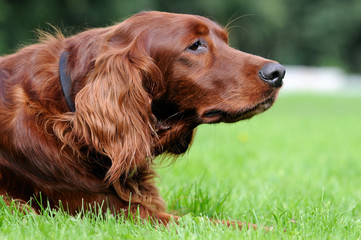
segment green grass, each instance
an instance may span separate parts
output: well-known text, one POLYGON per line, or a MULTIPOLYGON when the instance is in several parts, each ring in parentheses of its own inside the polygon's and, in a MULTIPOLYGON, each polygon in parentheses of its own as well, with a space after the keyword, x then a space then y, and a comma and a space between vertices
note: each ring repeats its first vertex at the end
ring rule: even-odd
POLYGON ((168 206, 170 212, 182 215, 181 224, 167 227, 153 225, 149 223, 142 224, 109 215, 89 214, 85 217, 77 216, 73 217, 63 213, 46 210, 44 215, 22 214, 12 207, 0 206, 0 239, 361 239, 361 97, 338 96, 290 95, 280 97, 274 107, 265 113, 250 120, 234 124, 207 125, 199 128, 191 150, 172 165, 166 166, 167 160, 158 170, 160 177, 158 186, 168 206), (210 217, 220 219, 231 219, 254 223, 260 226, 258 230, 237 230, 220 225, 212 225, 206 219, 210 217), (274 231, 266 232, 262 226, 272 226, 274 231))

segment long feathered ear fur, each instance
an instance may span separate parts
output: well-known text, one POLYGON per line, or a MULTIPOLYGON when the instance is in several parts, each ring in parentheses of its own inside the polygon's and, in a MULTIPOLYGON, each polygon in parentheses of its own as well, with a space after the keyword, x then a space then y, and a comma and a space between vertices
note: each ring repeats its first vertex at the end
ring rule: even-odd
POLYGON ((156 134, 152 127, 153 119, 151 111, 151 92, 156 91, 155 88, 159 88, 162 82, 162 74, 148 54, 144 43, 141 39, 137 39, 126 48, 120 49, 110 46, 96 59, 93 71, 89 73, 87 82, 77 95, 75 101, 76 109, 73 120, 73 130, 80 140, 111 159, 112 164, 106 176, 109 184, 118 180, 121 176, 126 177, 140 167, 144 168, 152 162, 152 142, 156 134), (145 90, 145 82, 149 89, 145 90))

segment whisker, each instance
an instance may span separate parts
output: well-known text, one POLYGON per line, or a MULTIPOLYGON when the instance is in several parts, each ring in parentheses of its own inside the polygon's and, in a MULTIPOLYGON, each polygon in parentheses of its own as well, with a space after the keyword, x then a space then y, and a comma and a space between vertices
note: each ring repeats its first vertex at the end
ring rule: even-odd
POLYGON ((180 114, 181 114, 181 112, 177 112, 167 118, 164 120, 166 121, 180 114))
POLYGON ((235 14, 237 14, 237 11, 236 13, 232 15, 230 19, 224 28, 225 28, 227 32, 228 31, 232 28, 229 28, 229 24, 230 25, 236 21, 242 18, 253 16, 255 16, 255 14, 248 14, 239 16, 233 19, 232 19, 235 14))

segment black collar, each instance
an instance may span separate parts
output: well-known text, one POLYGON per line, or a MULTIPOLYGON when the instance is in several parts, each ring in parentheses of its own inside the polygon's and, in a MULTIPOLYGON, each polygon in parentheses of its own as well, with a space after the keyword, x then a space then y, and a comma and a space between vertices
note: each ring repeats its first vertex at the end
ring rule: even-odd
POLYGON ((72 82, 69 75, 66 70, 67 62, 69 54, 69 52, 65 52, 61 55, 60 59, 59 66, 60 79, 62 90, 68 106, 71 111, 74 112, 75 112, 75 105, 71 97, 71 88, 72 82))

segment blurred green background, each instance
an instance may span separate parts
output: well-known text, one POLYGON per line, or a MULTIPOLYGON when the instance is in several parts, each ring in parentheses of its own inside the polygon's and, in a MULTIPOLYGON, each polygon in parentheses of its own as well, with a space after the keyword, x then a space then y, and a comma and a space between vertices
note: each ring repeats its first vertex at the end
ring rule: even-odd
POLYGON ((274 59, 286 65, 333 66, 340 67, 350 73, 361 73, 361 0, 346 0, 342 1, 332 0, 199 0, 173 0, 169 1, 161 0, 134 0, 130 1, 118 0, 107 0, 103 1, 89 0, 0 0, 0 55, 10 54, 23 45, 36 42, 35 29, 50 29, 49 24, 59 28, 67 35, 73 34, 86 28, 99 27, 110 25, 143 10, 154 10, 185 13, 198 14, 209 17, 224 26, 230 22, 230 42, 232 46, 244 51, 274 59))

